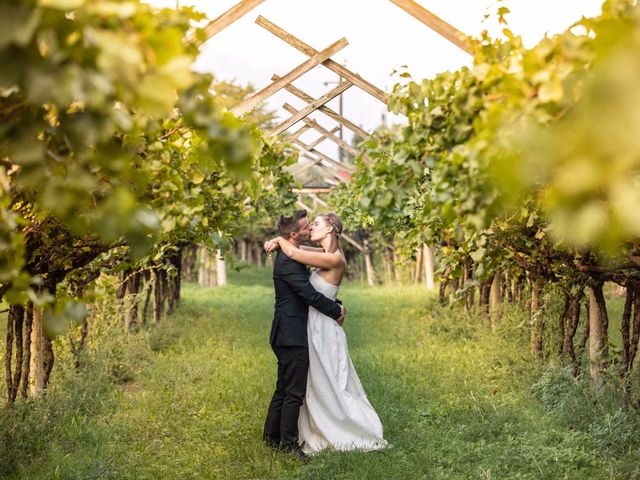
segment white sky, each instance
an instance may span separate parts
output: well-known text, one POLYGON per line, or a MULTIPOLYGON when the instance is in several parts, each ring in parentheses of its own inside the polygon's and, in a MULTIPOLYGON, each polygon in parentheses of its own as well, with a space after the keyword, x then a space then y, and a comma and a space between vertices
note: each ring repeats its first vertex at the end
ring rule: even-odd
MULTIPOLYGON (((234 80, 239 84, 253 83, 259 90, 269 84, 274 73, 283 75, 306 60, 306 56, 253 22, 260 14, 318 50, 322 50, 343 36, 349 41, 349 45, 332 57, 383 90, 389 91, 399 79, 392 77, 391 72, 406 64, 413 79, 430 78, 440 72, 457 69, 472 62, 470 56, 437 34, 388 0, 265 0, 262 4, 212 38, 203 48, 196 65, 197 70, 211 72, 219 79, 234 80)), ((476 37, 483 29, 498 33, 495 17, 483 22, 486 13, 494 14, 501 5, 512 10, 507 17, 511 31, 522 36, 527 46, 534 46, 546 33, 553 34, 562 31, 583 16, 593 16, 599 14, 602 0, 461 0, 417 0, 420 4, 465 33, 476 37)), ((354 86, 344 93, 344 116, 369 131, 378 126, 386 109, 379 101, 354 86)), ((318 66, 293 83, 314 97, 318 97, 336 85, 324 86, 324 82, 336 82, 338 76, 322 66, 318 66)), ((193 5, 213 19, 235 5, 239 0, 179 0, 180 5, 193 5)), ((277 110, 283 119, 290 115, 280 107, 286 102, 299 109, 306 104, 282 89, 267 102, 268 108, 277 110)), ((329 130, 337 125, 320 112, 310 115, 329 130)), ((337 158, 336 150, 331 142, 326 141, 317 149, 337 158)), ((174 8, 177 0, 147 0, 150 4, 174 8)), ((309 143, 319 135, 308 131, 301 139, 309 143)), ((339 101, 335 99, 327 105, 337 111, 339 101)), ((345 128, 345 138, 350 139, 350 132, 345 128)))

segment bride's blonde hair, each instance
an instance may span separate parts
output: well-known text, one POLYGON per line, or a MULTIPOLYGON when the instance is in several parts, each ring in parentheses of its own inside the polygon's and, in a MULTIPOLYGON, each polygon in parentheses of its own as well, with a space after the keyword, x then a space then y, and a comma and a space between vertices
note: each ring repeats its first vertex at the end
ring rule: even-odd
POLYGON ((344 255, 343 251, 340 244, 340 239, 342 234, 343 228, 343 224, 341 219, 336 213, 330 212, 332 213, 320 214, 319 216, 332 227, 332 231, 330 233, 332 240, 330 246, 330 252, 334 252, 338 250, 344 255))

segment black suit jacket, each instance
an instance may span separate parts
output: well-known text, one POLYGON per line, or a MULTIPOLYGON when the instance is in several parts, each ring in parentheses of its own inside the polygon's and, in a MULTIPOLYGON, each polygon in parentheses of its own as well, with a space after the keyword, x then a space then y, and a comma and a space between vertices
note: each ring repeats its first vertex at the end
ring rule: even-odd
POLYGON ((270 343, 274 346, 295 346, 304 347, 308 346, 307 332, 308 306, 312 306, 322 313, 335 319, 339 318, 341 311, 339 304, 329 299, 315 290, 309 281, 309 277, 306 267, 285 255, 282 251, 278 250, 274 264, 273 276, 276 298, 274 315, 270 337, 270 343))

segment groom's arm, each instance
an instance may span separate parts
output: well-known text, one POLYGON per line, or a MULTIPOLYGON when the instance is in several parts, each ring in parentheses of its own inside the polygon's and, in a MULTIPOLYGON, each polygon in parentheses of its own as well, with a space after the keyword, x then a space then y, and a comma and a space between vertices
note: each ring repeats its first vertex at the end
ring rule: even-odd
POLYGON ((322 313, 336 320, 341 316, 342 312, 339 304, 331 300, 314 289, 307 276, 305 269, 299 264, 294 264, 289 260, 282 265, 281 274, 281 279, 286 282, 295 293, 302 298, 305 303, 312 306, 322 313))

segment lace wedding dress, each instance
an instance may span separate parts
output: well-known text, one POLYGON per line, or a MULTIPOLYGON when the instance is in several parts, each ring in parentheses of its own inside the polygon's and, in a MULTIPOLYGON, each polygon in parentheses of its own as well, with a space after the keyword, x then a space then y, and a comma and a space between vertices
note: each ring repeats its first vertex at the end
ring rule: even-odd
MULTIPOLYGON (((388 444, 383 438, 383 428, 378 416, 369 402, 349 356, 345 332, 333 319, 310 307, 307 327, 309 344, 309 372, 306 395, 300 411, 298 424, 300 440, 304 442, 303 451, 311 455, 328 447, 337 450, 362 450, 366 451, 384 448, 388 444)), ((340 287, 329 283, 314 271, 309 279, 315 289, 334 301, 340 287)))

